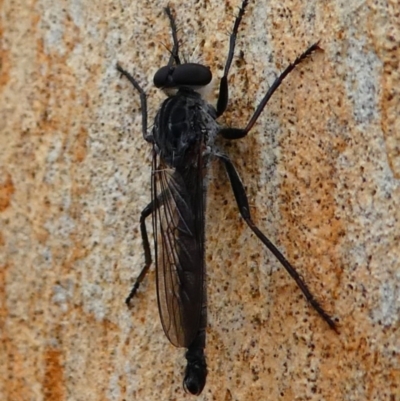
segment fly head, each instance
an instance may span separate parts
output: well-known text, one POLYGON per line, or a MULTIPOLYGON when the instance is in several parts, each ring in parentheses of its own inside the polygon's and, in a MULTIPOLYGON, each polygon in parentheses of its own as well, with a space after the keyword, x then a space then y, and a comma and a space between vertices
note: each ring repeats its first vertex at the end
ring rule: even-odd
POLYGON ((166 89, 186 87, 196 89, 208 85, 212 79, 212 74, 209 68, 203 65, 194 63, 184 63, 186 64, 172 65, 168 65, 161 68, 155 73, 153 80, 154 85, 158 88, 166 89))

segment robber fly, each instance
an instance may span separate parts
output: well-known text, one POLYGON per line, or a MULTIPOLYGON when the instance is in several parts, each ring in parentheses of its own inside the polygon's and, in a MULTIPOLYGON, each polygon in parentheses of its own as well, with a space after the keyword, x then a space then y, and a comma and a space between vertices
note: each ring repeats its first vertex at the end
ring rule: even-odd
POLYGON ((226 110, 228 102, 228 74, 233 58, 237 33, 248 2, 243 0, 234 24, 230 39, 228 56, 220 83, 218 101, 215 107, 207 103, 197 91, 212 81, 211 69, 201 64, 182 62, 179 53, 180 43, 177 36, 177 28, 170 7, 164 8, 171 26, 173 45, 168 64, 157 71, 153 80, 156 87, 165 90, 168 95, 157 112, 152 130, 147 131, 147 100, 145 92, 133 76, 117 65, 117 70, 128 79, 140 96, 142 115, 142 131, 144 139, 152 144, 153 152, 151 189, 152 199, 141 213, 140 226, 145 258, 145 265, 126 300, 128 305, 136 293, 152 262, 150 246, 145 221, 152 214, 155 253, 158 306, 164 332, 173 345, 186 348, 187 363, 183 383, 185 390, 195 395, 200 394, 205 386, 207 371, 204 349, 207 318, 206 305, 205 264, 205 230, 206 188, 205 181, 210 158, 216 158, 224 165, 241 215, 252 231, 275 256, 293 278, 309 302, 331 328, 335 330, 335 323, 314 298, 303 280, 294 268, 253 222, 248 201, 243 184, 230 158, 213 144, 218 135, 231 140, 245 137, 254 125, 272 95, 287 75, 300 63, 319 48, 318 43, 314 44, 292 63, 284 71, 274 82, 256 109, 245 128, 222 127, 216 120, 226 110))

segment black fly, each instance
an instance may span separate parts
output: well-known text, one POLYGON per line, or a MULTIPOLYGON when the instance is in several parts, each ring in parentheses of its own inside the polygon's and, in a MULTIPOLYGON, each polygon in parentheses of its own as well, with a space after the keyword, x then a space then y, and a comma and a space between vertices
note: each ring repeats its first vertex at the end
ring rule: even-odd
POLYGON ((224 113, 228 103, 228 74, 234 54, 236 38, 248 1, 244 0, 235 21, 230 38, 228 57, 220 84, 216 108, 207 103, 196 90, 205 86, 212 81, 211 69, 200 64, 180 62, 176 23, 168 5, 165 10, 170 22, 173 42, 169 63, 157 71, 154 77, 154 85, 166 91, 169 96, 162 104, 156 116, 153 129, 147 133, 147 102, 145 92, 132 76, 118 65, 116 69, 128 79, 140 95, 142 114, 142 131, 144 139, 153 145, 152 181, 152 200, 141 213, 140 226, 145 258, 145 265, 126 300, 128 306, 152 263, 151 253, 145 221, 148 216, 152 215, 156 264, 158 306, 164 332, 173 345, 186 348, 187 365, 183 383, 186 390, 195 395, 200 394, 205 386, 207 371, 205 356, 206 298, 204 244, 205 240, 205 200, 206 192, 205 179, 210 158, 219 159, 225 167, 240 213, 252 231, 275 256, 290 274, 313 307, 332 329, 336 330, 335 323, 315 299, 302 279, 295 269, 252 221, 248 201, 243 184, 230 158, 214 145, 217 134, 227 139, 237 139, 247 136, 272 95, 287 75, 300 63, 319 48, 317 43, 313 45, 284 70, 274 82, 258 106, 245 128, 220 127, 216 119, 224 113))

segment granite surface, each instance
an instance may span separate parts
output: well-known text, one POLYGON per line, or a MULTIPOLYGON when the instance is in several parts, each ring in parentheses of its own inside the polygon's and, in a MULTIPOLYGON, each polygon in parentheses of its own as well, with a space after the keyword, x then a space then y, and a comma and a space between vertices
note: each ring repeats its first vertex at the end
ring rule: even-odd
MULTIPOLYGON (((230 75, 230 106, 220 122, 237 127, 245 126, 252 112, 279 72, 318 39, 322 48, 292 72, 275 94, 247 138, 232 142, 221 142, 234 161, 247 188, 253 220, 295 266, 322 305, 337 320, 339 335, 320 319, 278 261, 266 250, 240 217, 223 169, 216 161, 211 164, 207 218, 208 337, 206 350, 209 372, 201 400, 400 400, 400 19, 397 1, 359 0, 345 1, 251 0, 238 35, 237 48, 230 75)), ((139 214, 150 199, 151 147, 142 139, 139 97, 115 69, 117 61, 134 74, 149 95, 150 124, 164 95, 152 87, 153 73, 168 61, 171 42, 168 21, 163 12, 164 1, 1 1, 0 5, 0 335, 1 339, 0 400, 189 400, 182 387, 185 352, 170 345, 159 322, 153 269, 143 284, 130 311, 123 302, 144 261, 139 228, 139 214)), ((175 11, 185 58, 210 65, 217 85, 228 51, 228 38, 240 1, 193 0, 169 3, 175 11)), ((215 102, 215 89, 209 96, 215 102)))

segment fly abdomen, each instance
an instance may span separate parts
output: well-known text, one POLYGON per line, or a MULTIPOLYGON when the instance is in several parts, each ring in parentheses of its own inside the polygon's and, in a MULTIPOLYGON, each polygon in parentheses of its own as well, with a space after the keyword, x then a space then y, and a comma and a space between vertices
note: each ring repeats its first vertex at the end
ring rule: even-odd
POLYGON ((207 369, 206 361, 204 352, 205 342, 205 329, 200 329, 196 337, 192 343, 189 347, 185 355, 187 362, 183 384, 185 390, 194 395, 199 395, 202 391, 206 383, 207 369))

